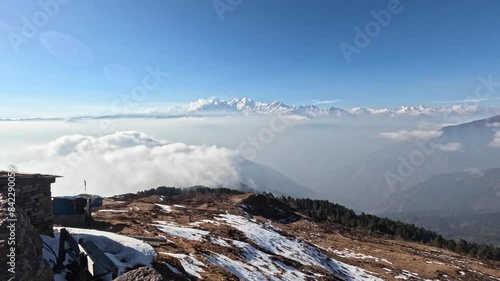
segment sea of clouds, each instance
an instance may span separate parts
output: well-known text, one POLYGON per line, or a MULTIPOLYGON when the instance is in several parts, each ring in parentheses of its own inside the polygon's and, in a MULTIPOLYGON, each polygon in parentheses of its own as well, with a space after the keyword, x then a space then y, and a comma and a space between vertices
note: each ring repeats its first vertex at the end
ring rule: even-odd
MULTIPOLYGON (((163 185, 182 187, 197 185, 235 187, 247 179, 242 179, 241 159, 249 156, 241 153, 243 148, 252 151, 252 161, 269 166, 298 183, 312 189, 323 189, 335 182, 335 170, 394 142, 423 140, 439 136, 440 131, 421 128, 440 127, 439 123, 429 123, 433 120, 413 121, 389 120, 311 120, 289 117, 283 124, 269 117, 246 117, 207 117, 164 119, 139 119, 109 120, 112 124, 107 131, 96 132, 99 120, 73 122, 65 121, 10 121, 0 122, 0 166, 2 171, 12 164, 21 172, 55 174, 60 176, 53 188, 54 195, 71 195, 83 192, 83 180, 87 181, 88 192, 107 195, 139 191, 163 185), (252 139, 257 139, 257 146, 252 146, 252 139), (281 129, 272 131, 273 125, 281 129)), ((460 150, 460 144, 455 143, 439 149, 453 151, 460 150)), ((499 140, 495 138, 490 145, 496 146, 499 140)))

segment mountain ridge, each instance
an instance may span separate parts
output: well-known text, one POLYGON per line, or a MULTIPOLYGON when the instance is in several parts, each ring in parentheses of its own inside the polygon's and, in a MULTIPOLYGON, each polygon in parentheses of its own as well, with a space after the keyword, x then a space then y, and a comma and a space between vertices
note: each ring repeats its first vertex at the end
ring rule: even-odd
POLYGON ((380 205, 380 209, 377 213, 387 213, 417 211, 430 211, 434 210, 464 212, 500 212, 500 201, 495 199, 495 197, 500 197, 500 168, 493 168, 482 170, 473 170, 466 172, 449 173, 432 176, 430 179, 407 190, 401 193, 394 194, 380 205))
POLYGON ((384 147, 356 161, 351 165, 337 169, 331 171, 336 175, 334 182, 324 189, 324 193, 333 194, 329 198, 359 210, 371 212, 394 192, 407 190, 435 175, 459 172, 474 169, 486 169, 500 167, 499 157, 500 153, 499 149, 490 145, 497 133, 496 121, 500 119, 500 115, 467 123, 442 128, 443 135, 430 140, 423 145, 412 141, 397 142, 389 146, 384 147), (418 165, 411 165, 409 158, 415 152, 422 153, 425 157, 423 162, 418 165), (443 149, 442 146, 451 143, 456 143, 460 145, 460 149, 453 151, 443 149), (399 179, 391 186, 387 179, 391 176, 399 179), (409 169, 409 174, 401 174, 401 167, 409 169), (424 153, 427 148, 428 154, 424 153), (357 202, 353 202, 355 197, 357 202))
POLYGON ((405 191, 393 194, 375 208, 374 213, 421 226, 438 232, 449 238, 460 239, 496 245, 500 245, 500 239, 494 234, 500 232, 500 223, 497 219, 500 213, 500 168, 492 168, 494 169, 475 170, 437 175, 405 191))
POLYGON ((384 117, 393 118, 406 117, 410 118, 440 116, 453 120, 465 116, 482 118, 500 114, 500 107, 457 104, 440 107, 428 107, 423 105, 413 106, 402 106, 394 108, 382 108, 354 107, 347 109, 333 106, 325 108, 314 104, 296 105, 289 105, 277 100, 267 103, 254 100, 246 97, 227 100, 213 97, 206 99, 199 99, 184 105, 171 107, 164 109, 150 108, 140 111, 130 111, 129 104, 124 104, 123 108, 117 108, 118 112, 92 115, 87 115, 60 117, 56 116, 48 117, 20 117, 12 118, 4 117, 0 118, 0 122, 17 121, 73 121, 99 119, 142 118, 152 118, 157 119, 168 118, 197 117, 224 115, 232 114, 237 115, 294 115, 309 118, 328 118, 384 117))
POLYGON ((334 116, 344 118, 349 116, 348 112, 342 109, 334 107, 331 107, 327 109, 318 107, 313 105, 290 106, 276 100, 271 103, 267 103, 256 101, 252 99, 244 97, 245 98, 234 98, 228 101, 217 98, 202 99, 189 103, 185 108, 188 113, 213 112, 229 112, 249 114, 263 114, 267 115, 274 114, 288 114, 305 116, 310 117, 317 117, 334 116))
MULTIPOLYGON (((498 262, 482 258, 477 260, 474 254, 468 256, 422 243, 393 239, 376 232, 369 233, 361 228, 344 226, 338 223, 319 220, 311 216, 321 216, 322 212, 315 212, 315 206, 323 206, 322 201, 298 200, 276 198, 270 194, 241 193, 233 190, 200 188, 194 189, 162 188, 149 190, 124 198, 119 196, 105 200, 102 211, 97 211, 94 216, 104 231, 111 225, 123 226, 115 229, 121 234, 154 238, 165 243, 155 243, 154 249, 159 254, 153 266, 170 280, 373 280, 459 280, 463 275, 470 280, 481 280, 494 281, 498 276, 498 262), (112 210, 131 210, 124 214, 117 213, 112 210)), ((410 233, 425 237, 426 231, 406 226, 413 229, 410 233)), ((346 210, 331 218, 342 220, 350 212, 346 210)), ((329 205, 332 211, 341 210, 340 206, 329 205)), ((379 229, 378 223, 369 226, 379 229)))
POLYGON ((337 107, 332 106, 327 108, 321 108, 313 104, 307 105, 288 105, 282 102, 276 100, 270 103, 260 102, 247 97, 228 100, 213 97, 206 99, 199 99, 186 105, 184 108, 188 113, 197 113, 215 111, 223 112, 228 111, 249 114, 292 114, 310 117, 322 117, 331 116, 344 118, 368 115, 393 117, 404 116, 429 116, 438 114, 461 115, 487 114, 492 115, 500 113, 500 109, 495 106, 485 107, 481 107, 474 105, 453 105, 435 108, 422 105, 414 106, 401 106, 393 109, 385 108, 378 108, 356 107, 347 110, 337 107))

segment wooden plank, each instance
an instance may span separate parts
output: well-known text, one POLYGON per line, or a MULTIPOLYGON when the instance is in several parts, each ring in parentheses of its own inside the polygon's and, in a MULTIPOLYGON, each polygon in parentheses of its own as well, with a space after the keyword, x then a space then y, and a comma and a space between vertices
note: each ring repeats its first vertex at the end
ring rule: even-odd
POLYGON ((80 249, 76 240, 71 236, 67 230, 63 228, 63 229, 60 230, 59 243, 59 247, 57 261, 57 268, 59 269, 63 269, 64 267, 63 261, 64 262, 66 258, 66 254, 69 254, 73 260, 77 260, 79 257, 80 253, 80 249), (66 242, 70 247, 71 248, 67 249, 66 248, 66 242))
POLYGON ((79 271, 79 273, 80 281, 87 281, 88 262, 87 255, 81 252, 78 257, 79 271))
POLYGON ((58 255, 57 260, 57 269, 64 268, 63 262, 65 261, 66 255, 65 245, 66 237, 68 234, 68 232, 64 228, 60 230, 59 243, 58 255))
POLYGON ((80 249, 78 245, 78 242, 68 233, 66 229, 63 229, 60 231, 64 230, 66 233, 66 241, 70 247, 73 252, 78 255, 80 253, 80 249))
POLYGON ((116 271, 119 268, 91 241, 85 241, 80 243, 80 247, 87 255, 87 259, 88 269, 92 276, 96 277, 100 277, 116 271))

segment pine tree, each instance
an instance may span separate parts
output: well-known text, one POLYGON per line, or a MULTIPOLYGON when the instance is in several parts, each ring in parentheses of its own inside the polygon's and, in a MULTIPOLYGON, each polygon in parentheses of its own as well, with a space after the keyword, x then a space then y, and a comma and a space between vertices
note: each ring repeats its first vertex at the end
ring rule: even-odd
POLYGON ((468 253, 469 251, 469 246, 467 242, 465 240, 461 239, 460 239, 456 247, 456 251, 459 253, 468 253))

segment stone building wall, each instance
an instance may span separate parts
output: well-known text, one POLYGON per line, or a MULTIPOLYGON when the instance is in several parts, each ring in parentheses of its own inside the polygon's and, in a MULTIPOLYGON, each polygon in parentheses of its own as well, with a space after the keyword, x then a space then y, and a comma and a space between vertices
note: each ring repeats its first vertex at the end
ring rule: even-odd
MULTIPOLYGON (((51 195, 51 184, 55 182, 56 176, 44 175, 35 175, 17 174, 15 177, 15 203, 19 209, 20 208, 26 212, 35 228, 42 234, 52 235, 53 219, 53 209, 51 195)), ((0 174, 0 193, 5 197, 7 197, 9 180, 6 174, 0 174)))

